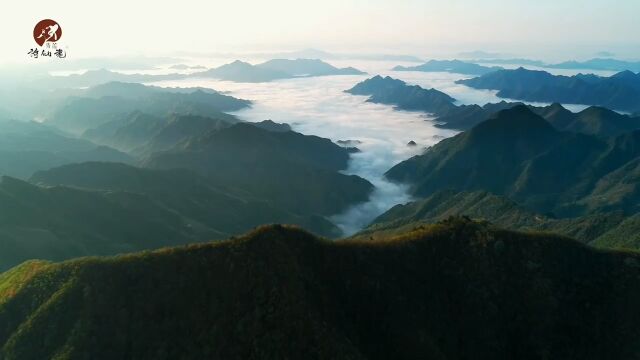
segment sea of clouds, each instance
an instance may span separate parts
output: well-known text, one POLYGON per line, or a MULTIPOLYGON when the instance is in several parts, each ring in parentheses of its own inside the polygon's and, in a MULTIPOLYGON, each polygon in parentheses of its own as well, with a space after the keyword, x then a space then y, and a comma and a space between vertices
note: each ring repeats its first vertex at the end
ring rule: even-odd
MULTIPOLYGON (((316 135, 334 140, 357 140, 360 152, 352 155, 349 166, 344 172, 361 176, 375 185, 375 189, 368 202, 356 205, 341 214, 336 214, 330 218, 349 236, 367 225, 378 216, 393 206, 411 201, 407 186, 390 182, 383 177, 384 173, 396 164, 422 152, 442 139, 455 135, 455 131, 436 128, 432 117, 424 113, 395 110, 392 106, 368 103, 365 96, 356 96, 343 92, 359 82, 375 75, 391 76, 426 88, 435 88, 448 94, 456 99, 458 104, 482 104, 505 100, 497 97, 495 91, 477 90, 454 83, 464 75, 445 73, 399 72, 389 70, 398 63, 375 61, 341 61, 332 63, 338 67, 352 66, 369 73, 365 75, 331 76, 288 79, 262 83, 239 83, 209 79, 189 79, 157 83, 153 85, 188 87, 197 86, 210 88, 228 93, 233 96, 253 101, 253 107, 234 113, 242 120, 253 122, 269 119, 290 124, 294 130, 309 135, 316 135), (408 141, 415 141, 418 146, 407 146, 408 141)), ((578 111, 586 106, 568 105, 569 110, 578 111)))

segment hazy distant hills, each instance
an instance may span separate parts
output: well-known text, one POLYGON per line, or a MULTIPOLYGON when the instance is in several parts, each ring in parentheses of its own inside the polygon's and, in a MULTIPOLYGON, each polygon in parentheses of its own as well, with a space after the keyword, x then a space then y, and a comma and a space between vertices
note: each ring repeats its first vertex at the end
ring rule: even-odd
POLYGON ((290 131, 286 132, 277 132, 266 130, 250 124, 237 124, 228 128, 206 134, 187 143, 181 149, 155 154, 145 161, 145 166, 156 168, 187 168, 208 177, 217 184, 241 189, 254 196, 268 199, 279 206, 295 213, 329 215, 337 213, 354 203, 365 201, 373 187, 369 182, 359 177, 343 175, 337 171, 346 169, 350 151, 325 139, 314 136, 307 136, 290 131))
MULTIPOLYGON (((483 105, 455 105, 453 98, 435 89, 426 90, 416 85, 409 85, 400 80, 377 76, 359 83, 347 92, 358 95, 366 95, 371 97, 367 101, 392 105, 402 110, 418 110, 433 114, 438 122, 437 127, 464 130, 469 129, 487 119, 496 112, 523 104, 518 102, 510 102, 490 103, 483 105)), ((640 118, 621 114, 602 107, 590 107, 578 113, 573 113, 556 103, 549 106, 541 107, 529 106, 532 110, 543 117, 559 130, 583 133, 592 135, 607 136, 616 135, 640 128, 640 118)))
POLYGON ((164 75, 154 74, 128 74, 120 73, 102 68, 102 69, 91 70, 78 74, 72 74, 64 76, 50 76, 41 78, 37 80, 37 84, 43 87, 60 88, 77 88, 88 87, 110 82, 116 82, 139 83, 168 80, 184 79, 187 75, 181 74, 168 74, 164 75))
POLYGON ((266 121, 258 123, 241 123, 234 117, 223 112, 249 106, 249 102, 204 89, 165 89, 137 84, 112 82, 73 92, 52 102, 51 116, 45 124, 11 121, 0 122, 2 133, 0 172, 29 179, 38 186, 11 178, 3 179, 7 215, 17 203, 25 206, 20 214, 26 221, 13 223, 17 219, 8 215, 6 223, 0 224, 0 244, 8 250, 0 258, 0 268, 5 269, 27 259, 38 258, 57 260, 90 255, 105 255, 227 237, 266 223, 285 223, 296 224, 323 236, 338 237, 342 232, 326 218, 368 198, 374 186, 360 177, 344 175, 352 149, 347 149, 322 138, 294 133, 289 125, 266 121), (82 213, 92 211, 89 202, 95 202, 95 219, 83 222, 82 213), (155 169, 132 167, 123 163, 145 164, 155 169), (55 212, 59 217, 47 219, 46 212, 55 212), (82 138, 75 138, 62 130, 81 134, 82 138), (160 221, 166 221, 165 225, 149 229, 160 221), (164 236, 154 240, 156 231, 164 236), (85 236, 93 228, 94 234, 85 236))
POLYGON ((475 60, 464 60, 469 63, 484 64, 499 64, 514 65, 542 67, 556 69, 587 70, 610 71, 627 71, 640 72, 640 61, 619 60, 611 57, 612 54, 605 54, 597 54, 605 57, 600 57, 582 61, 573 60, 556 63, 548 63, 543 61, 523 58, 508 58, 472 56, 470 58, 475 60))
POLYGON ((239 82, 265 82, 279 79, 283 79, 304 76, 348 75, 357 75, 365 73, 351 67, 345 68, 337 68, 327 63, 320 60, 304 59, 297 59, 293 60, 285 59, 274 59, 260 64, 254 65, 237 60, 231 63, 209 70, 192 74, 192 76, 201 77, 213 77, 223 80, 227 80, 239 82))
POLYGON ((417 85, 411 86, 400 80, 389 77, 382 77, 378 75, 374 77, 361 82, 345 92, 357 95, 362 95, 369 96, 368 102, 394 105, 400 109, 405 110, 423 111, 431 113, 440 113, 456 106, 452 103, 456 100, 444 93, 435 89, 424 89, 417 85))
MULTIPOLYGON (((195 77, 210 77, 218 79, 240 82, 264 82, 301 76, 352 75, 365 74, 353 67, 338 68, 318 59, 296 58, 298 59, 273 59, 260 64, 254 65, 239 60, 211 69, 196 71, 189 74, 174 73, 168 74, 145 74, 139 73, 127 74, 109 70, 103 68, 87 71, 83 73, 60 76, 41 76, 34 81, 32 85, 37 85, 41 88, 77 88, 90 87, 111 82, 136 83, 146 83, 170 80, 178 80, 195 77)), ((181 65, 179 68, 172 67, 172 69, 183 70, 181 65)), ((190 69, 200 69, 203 67, 190 67, 190 69)))
POLYGON ((397 66, 392 69, 395 71, 411 71, 434 72, 448 72, 469 75, 481 75, 498 70, 504 69, 500 67, 490 67, 468 62, 464 62, 459 60, 431 60, 423 64, 415 66, 397 66))
MULTIPOLYGON (((43 188, 12 178, 4 176, 0 182, 0 243, 3 250, 0 254, 0 269, 4 270, 30 259, 40 259, 61 260, 79 256, 115 254, 165 246, 182 244, 195 241, 194 232, 180 216, 142 195, 124 192, 94 192, 62 187, 43 188)), ((205 238, 215 238, 215 233, 208 233, 205 238)))
POLYGON ((292 77, 292 75, 282 71, 265 68, 261 68, 239 60, 233 62, 216 68, 196 73, 194 76, 203 77, 211 77, 223 80, 227 80, 241 82, 266 82, 279 79, 284 79, 292 77))
POLYGON ((553 353, 552 359, 633 359, 637 351, 640 291, 640 257, 634 252, 602 252, 565 238, 546 234, 516 233, 456 218, 439 224, 410 231, 400 236, 375 242, 326 242, 300 230, 278 226, 265 227, 233 240, 212 244, 202 244, 111 258, 87 258, 56 264, 31 261, 0 275, 0 356, 9 359, 47 359, 63 353, 70 358, 180 358, 184 359, 293 358, 414 359, 418 357, 448 359, 537 359, 553 353))
POLYGON ((238 110, 248 106, 251 102, 215 92, 202 90, 197 88, 179 90, 170 88, 166 89, 144 86, 139 84, 117 83, 109 83, 88 89, 82 96, 70 97, 55 107, 47 117, 48 123, 72 133, 80 134, 89 129, 100 126, 117 119, 124 114, 139 111, 157 116, 165 116, 175 113, 179 113, 218 118, 222 120, 235 122, 235 118, 222 112, 238 110))
POLYGON ((112 191, 121 191, 145 195, 157 203, 190 221, 193 226, 193 230, 217 235, 206 240, 220 238, 220 234, 227 236, 243 232, 261 224, 279 222, 297 224, 324 236, 336 236, 340 234, 336 226, 319 216, 300 216, 277 207, 273 205, 273 201, 249 194, 236 186, 215 185, 211 180, 192 171, 183 169, 175 169, 159 170, 140 168, 118 163, 95 162, 68 165, 36 173, 29 181, 46 186, 59 185, 91 190, 112 191))
POLYGON ((546 67, 560 69, 589 69, 594 70, 617 71, 624 71, 626 70, 634 72, 640 72, 640 61, 628 61, 609 58, 596 58, 584 61, 569 61, 553 64, 546 65, 546 67))
POLYGON ((538 60, 522 58, 477 58, 473 60, 465 60, 470 63, 487 64, 510 65, 532 66, 543 67, 548 66, 544 61, 538 60))
POLYGON ((520 68, 515 70, 502 70, 486 74, 477 78, 461 80, 456 82, 478 89, 487 89, 498 90, 497 95, 501 97, 529 101, 569 103, 576 104, 596 105, 618 110, 634 112, 640 110, 640 75, 629 71, 621 72, 610 77, 601 77, 593 75, 558 76, 542 71, 536 71, 520 68))
POLYGON ((64 134, 52 128, 39 123, 0 119, 0 175, 7 175, 22 178, 27 178, 36 171, 75 162, 88 161, 108 161, 131 162, 134 160, 128 155, 109 147, 97 145, 87 140, 74 138, 64 134))
MULTIPOLYGON (((281 206, 282 202, 267 197, 268 193, 250 193, 239 185, 224 186, 194 172, 182 169, 158 170, 139 168, 119 163, 95 162, 66 165, 37 173, 27 182, 3 176, 0 186, 0 243, 4 251, 0 254, 0 272, 29 259, 65 260, 74 257, 94 255, 111 255, 166 246, 220 239, 244 232, 262 224, 277 223, 296 224, 322 236, 335 237, 342 235, 337 227, 318 213, 323 209, 316 203, 317 211, 309 205, 306 212, 294 212, 281 206)), ((309 192, 319 185, 311 184, 309 192)), ((327 196, 331 197, 333 192, 327 191, 327 196)), ((302 200, 310 197, 301 195, 302 200)))
POLYGON ((275 59, 256 65, 256 67, 284 72, 294 76, 314 76, 337 75, 360 75, 365 73, 352 67, 342 68, 337 68, 327 63, 317 59, 298 59, 294 60, 282 59, 275 59))
POLYGON ((86 130, 82 136, 97 143, 107 145, 138 156, 147 156, 154 152, 169 150, 175 146, 192 138, 208 132, 231 126, 234 122, 195 115, 180 115, 175 113, 165 116, 156 116, 137 111, 120 116, 115 119, 94 128, 86 130))
POLYGON ((356 95, 370 96, 366 101, 377 103, 392 105, 401 110, 416 111, 423 111, 436 116, 439 127, 458 129, 464 129, 469 128, 484 120, 493 113, 513 106, 516 104, 503 102, 496 104, 456 106, 454 98, 436 89, 424 89, 417 85, 408 85, 403 81, 389 77, 382 77, 378 75, 357 84, 346 92, 356 95))
POLYGON ((509 197, 529 208, 542 212, 553 212, 561 216, 572 216, 600 211, 622 210, 628 213, 637 213, 640 202, 635 190, 637 185, 635 165, 640 154, 640 133, 635 131, 609 138, 557 131, 552 125, 525 106, 518 106, 511 109, 501 111, 492 118, 459 135, 444 140, 421 155, 402 162, 391 169, 386 174, 390 179, 411 184, 413 194, 417 196, 428 196, 439 190, 448 189, 469 191, 484 190, 509 197))

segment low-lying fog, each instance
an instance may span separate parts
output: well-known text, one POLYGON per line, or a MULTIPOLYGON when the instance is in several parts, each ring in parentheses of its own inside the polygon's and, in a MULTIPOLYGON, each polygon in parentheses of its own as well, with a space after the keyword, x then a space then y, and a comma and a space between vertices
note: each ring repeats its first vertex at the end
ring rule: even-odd
MULTIPOLYGON (((495 96, 496 91, 475 90, 455 83, 463 75, 446 73, 400 72, 388 70, 400 63, 375 61, 328 61, 334 65, 342 67, 352 66, 369 73, 368 75, 348 76, 332 76, 290 79, 261 83, 239 83, 206 79, 190 79, 160 82, 153 85, 188 87, 195 86, 206 87, 225 92, 237 97, 251 100, 255 103, 251 108, 236 112, 237 117, 247 121, 261 121, 266 119, 288 123, 298 132, 329 138, 334 141, 343 140, 357 140, 360 153, 353 154, 351 162, 345 173, 358 175, 368 180, 377 187, 369 202, 355 206, 344 213, 335 215, 331 218, 348 236, 361 229, 382 213, 394 205, 407 202, 411 200, 404 186, 386 181, 383 176, 384 172, 399 162, 422 152, 424 148, 435 144, 443 138, 455 135, 455 131, 436 128, 428 116, 418 112, 397 111, 391 106, 367 103, 366 97, 350 95, 343 91, 376 74, 387 75, 427 88, 436 88, 456 98, 459 104, 481 104, 505 100, 495 96), (407 146, 408 141, 415 141, 417 146, 407 146)), ((587 106, 569 105, 569 110, 578 111, 587 106)), ((204 64, 211 67, 220 64, 204 64)))

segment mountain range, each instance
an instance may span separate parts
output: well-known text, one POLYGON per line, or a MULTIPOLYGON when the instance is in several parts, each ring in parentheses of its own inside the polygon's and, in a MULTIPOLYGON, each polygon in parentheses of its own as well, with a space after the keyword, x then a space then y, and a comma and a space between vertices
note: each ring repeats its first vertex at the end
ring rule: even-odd
POLYGON ((344 68, 337 68, 325 62, 315 59, 297 59, 293 60, 285 59, 274 59, 255 65, 237 60, 231 63, 209 70, 192 74, 192 76, 199 77, 213 77, 223 80, 227 80, 239 82, 265 82, 274 80, 298 77, 334 75, 359 75, 364 73, 352 67, 344 68))
MULTIPOLYGON (((453 98, 435 89, 426 90, 416 85, 409 85, 402 81, 388 77, 377 76, 359 83, 347 92, 358 95, 370 96, 367 101, 392 105, 402 110, 417 110, 426 112, 434 115, 437 127, 461 130, 467 130, 484 121, 498 111, 523 104, 519 102, 508 102, 490 103, 483 105, 455 105, 453 98)), ((543 117, 559 130, 576 132, 593 135, 606 136, 617 135, 640 128, 640 118, 636 116, 631 116, 618 113, 599 106, 593 106, 577 113, 573 113, 557 103, 547 106, 528 106, 531 110, 543 117)))
POLYGON ((406 160, 390 169, 386 174, 389 179, 410 184, 412 193, 417 196, 426 197, 439 190, 450 189, 461 191, 485 190, 500 195, 504 195, 529 208, 543 213, 552 212, 558 216, 574 216, 603 211, 620 210, 632 215, 638 211, 636 167, 640 157, 640 131, 636 130, 613 137, 602 137, 556 130, 551 124, 523 104, 500 112, 469 130, 442 141, 429 149, 425 153, 406 160))
POLYGON ((502 70, 503 68, 494 66, 490 67, 468 62, 457 60, 430 60, 423 64, 415 66, 396 66, 391 70, 398 71, 410 71, 433 72, 448 72, 469 75, 481 75, 498 70, 502 70))
POLYGON ((440 113, 445 112, 454 107, 455 99, 444 93, 435 89, 424 89, 416 85, 410 86, 403 81, 387 76, 383 78, 379 74, 369 79, 364 80, 345 92, 355 95, 370 96, 367 100, 369 102, 395 105, 398 109, 414 111, 423 111, 431 113, 440 113))
POLYGON ((47 125, 35 122, 28 122, 13 120, 0 119, 0 174, 21 178, 28 178, 36 171, 65 164, 86 161, 115 161, 127 163, 131 163, 134 159, 127 154, 110 147, 98 145, 87 140, 73 137, 47 125))
POLYGON ((555 102, 569 104, 581 104, 601 106, 616 110, 632 112, 640 111, 640 75, 629 71, 624 71, 608 77, 602 77, 590 74, 580 74, 573 76, 567 76, 553 75, 547 72, 519 68, 515 70, 501 70, 486 74, 476 78, 459 80, 456 82, 478 89, 498 90, 497 96, 512 99, 539 102, 555 102))
POLYGON ((195 230, 177 214, 141 194, 118 191, 87 191, 66 187, 40 187, 18 179, 4 176, 0 179, 0 243, 3 250, 0 254, 0 272, 29 259, 63 260, 68 258, 92 255, 111 255, 172 245, 177 245, 221 236, 212 232, 198 236, 194 235, 195 230))
POLYGON ((70 133, 79 135, 88 130, 108 123, 132 112, 138 111, 157 116, 165 116, 176 113, 210 117, 232 122, 236 121, 234 117, 224 112, 235 111, 250 106, 250 101, 239 99, 212 91, 205 91, 199 88, 181 89, 149 87, 140 84, 120 83, 107 83, 90 88, 79 95, 67 97, 51 109, 44 117, 48 123, 70 133))
MULTIPOLYGON (((254 65, 239 60, 214 68, 202 70, 200 66, 190 68, 198 70, 188 74, 181 73, 159 74, 137 73, 121 73, 102 68, 91 70, 77 74, 50 76, 51 75, 37 77, 33 82, 39 86, 52 89, 67 88, 77 88, 90 87, 111 82, 136 83, 145 83, 192 78, 208 77, 239 82, 261 82, 305 76, 350 75, 359 75, 365 73, 351 67, 338 68, 318 59, 299 59, 275 59, 254 65)), ((173 67, 170 69, 184 70, 173 67)))
POLYGON ((640 214, 625 216, 622 211, 615 211, 591 214, 583 216, 566 218, 556 218, 548 214, 537 213, 522 206, 507 197, 493 194, 483 190, 457 192, 453 190, 441 190, 423 199, 403 204, 396 205, 378 217, 365 229, 356 234, 353 238, 360 239, 381 238, 399 234, 422 226, 439 222, 454 216, 464 216, 479 221, 485 221, 506 229, 522 231, 542 231, 571 237, 594 247, 613 248, 640 249, 640 214))
POLYGON ((238 358, 297 358, 404 359, 427 358, 450 359, 631 359, 637 355, 640 313, 635 305, 640 301, 640 256, 634 252, 606 252, 587 247, 570 239, 547 234, 529 234, 506 231, 487 225, 456 218, 380 240, 328 242, 298 229, 279 226, 264 227, 236 239, 212 244, 201 244, 109 258, 87 258, 58 263, 30 261, 0 275, 0 357, 7 359, 84 358, 100 359, 131 358, 233 359, 238 358))
POLYGON ((640 72, 640 61, 628 61, 609 58, 595 58, 585 61, 569 61, 553 64, 546 65, 546 67, 560 69, 587 69, 592 70, 615 71, 625 71, 640 72))
POLYGON ((282 132, 269 131, 250 124, 240 123, 218 131, 213 131, 193 139, 173 150, 154 154, 144 161, 143 166, 157 169, 184 168, 189 169, 209 178, 213 183, 240 189, 256 197, 265 198, 286 209, 301 214, 309 214, 332 215, 346 209, 350 205, 367 200, 374 186, 358 176, 345 175, 338 172, 347 168, 349 156, 349 150, 320 137, 303 135, 292 131, 282 132))

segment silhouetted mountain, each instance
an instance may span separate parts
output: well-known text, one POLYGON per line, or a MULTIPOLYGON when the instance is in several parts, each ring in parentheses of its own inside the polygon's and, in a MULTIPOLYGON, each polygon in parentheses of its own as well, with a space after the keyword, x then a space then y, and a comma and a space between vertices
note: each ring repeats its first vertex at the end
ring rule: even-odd
POLYGON ((515 233, 457 218, 382 241, 328 242, 316 238, 303 231, 279 226, 264 227, 240 238, 215 244, 202 244, 119 257, 79 259, 58 264, 31 261, 0 275, 0 356, 7 359, 49 359, 63 353, 68 358, 115 359, 127 358, 208 359, 417 359, 559 359, 568 360, 635 359, 640 319, 640 256, 634 252, 601 252, 566 238, 543 234, 515 233))
POLYGON ((546 65, 546 67, 560 69, 589 69, 591 70, 626 71, 640 72, 640 61, 627 61, 608 58, 596 58, 584 61, 568 61, 556 64, 552 64, 546 65))
POLYGON ((38 79, 37 84, 42 87, 61 88, 70 88, 89 87, 105 83, 112 82, 141 83, 158 81, 183 79, 187 76, 183 74, 152 75, 150 74, 125 74, 112 71, 105 69, 99 69, 97 70, 89 70, 80 74, 72 74, 64 76, 51 76, 44 78, 38 79))
POLYGON ((253 125, 266 130, 277 132, 285 132, 290 131, 292 130, 290 125, 285 123, 278 123, 274 122, 271 120, 265 120, 260 122, 252 123, 253 125))
POLYGON ((504 69, 500 67, 489 67, 476 64, 475 63, 465 62, 458 60, 431 60, 421 65, 408 67, 402 66, 397 66, 392 69, 396 71, 411 71, 434 72, 447 72, 472 75, 482 75, 494 71, 504 69))
POLYGON ((536 71, 521 68, 514 70, 502 70, 490 73, 471 79, 458 80, 457 83, 464 84, 473 88, 498 90, 497 96, 528 101, 568 103, 602 106, 613 109, 627 111, 640 111, 640 74, 636 74, 629 71, 619 73, 610 77, 601 77, 593 75, 558 76, 542 71, 536 71))
POLYGON ((171 97, 174 94, 195 94, 192 100, 198 100, 202 102, 207 102, 223 111, 235 111, 250 105, 250 101, 236 98, 219 92, 209 88, 199 87, 162 87, 139 84, 140 83, 110 82, 91 87, 81 91, 77 96, 84 97, 99 98, 107 96, 119 97, 137 100, 143 100, 150 96, 158 96, 158 95, 171 97))
POLYGON ((306 59, 297 59, 293 60, 285 59, 274 59, 257 65, 253 65, 248 63, 237 60, 229 64, 205 71, 192 74, 192 76, 201 77, 212 77, 220 79, 241 82, 266 82, 274 80, 305 76, 346 75, 351 75, 362 74, 364 73, 351 67, 340 69, 320 60, 306 59))
POLYGON ((470 105, 466 105, 454 106, 439 114, 436 114, 436 127, 461 130, 466 130, 486 120, 495 113, 502 110, 512 108, 523 103, 508 102, 502 101, 498 103, 488 103, 482 106, 476 104, 470 105))
POLYGON ((337 75, 359 75, 365 73, 352 67, 342 68, 338 68, 320 60, 316 59, 297 59, 293 60, 285 59, 275 59, 256 65, 256 67, 284 72, 294 76, 314 76, 337 75))
POLYGON ((112 148, 101 146, 86 140, 73 138, 45 125, 39 123, 5 120, 0 120, 0 175, 7 175, 22 178, 29 178, 35 171, 47 169, 65 164, 83 161, 112 161, 129 162, 134 161, 131 157, 112 148))
POLYGON ((237 60, 231 63, 226 64, 216 68, 192 74, 192 76, 201 77, 211 77, 223 80, 242 82, 266 82, 274 80, 290 78, 292 76, 285 72, 258 67, 248 63, 237 60))
POLYGON ((602 136, 614 136, 635 130, 640 128, 640 118, 621 114, 601 107, 593 106, 574 114, 557 103, 546 107, 529 107, 535 112, 542 116, 556 128, 560 130, 602 136))
POLYGON ((511 65, 530 66, 534 66, 543 67, 547 65, 546 63, 540 60, 529 59, 523 58, 477 58, 473 60, 466 60, 467 62, 483 64, 498 64, 511 65))
POLYGON ((426 90, 417 85, 411 86, 402 81, 388 77, 375 76, 357 84, 351 89, 345 91, 355 95, 367 95, 371 97, 366 101, 393 105, 402 110, 413 110, 424 111, 436 116, 437 127, 462 130, 470 128, 485 120, 495 112, 515 106, 522 103, 512 103, 502 102, 494 104, 478 105, 465 105, 457 106, 452 103, 456 100, 435 89, 426 90))
MULTIPOLYGON (((463 130, 467 130, 491 117, 496 112, 524 104, 520 102, 509 102, 489 103, 482 106, 475 104, 457 106, 451 103, 443 102, 441 97, 420 96, 435 92, 439 93, 436 89, 425 90, 417 86, 411 86, 399 80, 377 76, 362 82, 346 92, 359 95, 372 95, 369 101, 387 104, 392 104, 403 110, 420 110, 436 115, 436 127, 463 130)), ((640 118, 623 115, 601 107, 590 107, 578 113, 574 113, 555 103, 549 106, 540 107, 528 106, 531 110, 542 116, 559 130, 576 132, 593 135, 606 136, 617 135, 640 128, 640 118)))
POLYGON ((337 172, 346 169, 349 157, 349 151, 325 139, 314 136, 307 136, 294 132, 276 132, 265 130, 247 123, 242 123, 204 135, 168 152, 153 154, 144 164, 153 168, 187 168, 208 177, 216 184, 231 188, 241 189, 258 198, 266 199, 289 211, 304 215, 333 215, 353 204, 367 199, 373 187, 369 182, 357 176, 348 176, 337 172))
POLYGON ((165 116, 175 113, 188 114, 214 118, 236 123, 235 117, 224 113, 226 111, 234 111, 249 106, 250 102, 214 92, 191 88, 189 93, 184 90, 164 89, 133 84, 114 83, 88 90, 88 97, 71 97, 54 109, 47 118, 50 123, 64 130, 78 134, 90 129, 98 127, 112 121, 121 119, 124 115, 135 111, 139 111, 156 116, 165 116), (112 93, 117 93, 117 89, 122 89, 122 96, 113 96, 112 93))
MULTIPOLYGON (((551 105, 538 107, 529 105, 529 109, 541 116, 559 130, 606 137, 618 135, 640 128, 640 118, 628 116, 602 107, 592 106, 577 113, 572 112, 557 103, 551 105)), ((437 118, 437 127, 467 130, 487 119, 493 114, 499 111, 523 104, 518 102, 503 102, 497 103, 488 103, 483 106, 475 105, 462 105, 445 113, 437 118)))
POLYGON ((182 169, 156 170, 139 168, 117 163, 95 162, 68 165, 37 173, 29 180, 40 185, 53 186, 64 186, 91 190, 124 192, 144 195, 156 203, 180 216, 191 224, 193 231, 198 231, 200 235, 196 234, 196 240, 210 240, 241 233, 260 225, 272 223, 283 223, 296 224, 323 236, 334 237, 341 235, 339 230, 327 220, 319 216, 300 216, 274 206, 272 201, 264 200, 233 187, 215 186, 210 180, 191 171, 182 169))
POLYGON ((631 132, 609 139, 557 131, 546 121, 532 112, 525 106, 517 106, 498 113, 492 118, 463 133, 442 141, 421 155, 416 156, 393 167, 385 174, 391 179, 412 184, 412 192, 418 196, 427 196, 441 189, 468 190, 485 190, 501 195, 505 195, 534 210, 544 212, 552 211, 559 215, 570 216, 602 210, 620 209, 632 214, 639 210, 640 200, 634 191, 635 183, 619 183, 612 180, 618 176, 617 170, 625 175, 629 174, 626 167, 632 166, 640 154, 640 131, 631 132), (607 192, 616 192, 616 197, 597 197, 597 191, 603 190, 606 184, 612 187, 607 192))
POLYGON ((180 64, 176 64, 169 67, 170 69, 183 70, 201 69, 205 69, 207 68, 201 65, 192 65, 180 64))
POLYGON ((436 114, 445 112, 455 107, 453 103, 456 100, 446 94, 435 89, 424 89, 417 85, 411 86, 400 80, 394 79, 390 77, 382 77, 378 75, 374 77, 361 82, 357 84, 346 92, 356 95, 361 95, 370 96, 367 101, 375 103, 394 105, 403 110, 408 110, 423 111, 436 114))
POLYGON ((184 115, 172 114, 168 116, 160 117, 151 115, 136 111, 84 132, 83 136, 97 143, 104 144, 140 156, 147 156, 154 152, 169 150, 175 146, 190 139, 211 131, 219 130, 232 125, 234 123, 223 120, 193 115, 184 115))
POLYGON ((137 168, 118 163, 89 162, 68 165, 36 173, 30 180, 38 185, 4 176, 0 182, 0 248, 0 272, 29 259, 65 260, 74 257, 94 255, 109 255, 182 244, 220 239, 247 231, 259 225, 281 222, 300 225, 322 236, 336 237, 341 234, 339 229, 324 217, 315 215, 299 215, 278 207, 271 201, 262 199, 238 189, 213 185, 210 180, 186 170, 154 170, 137 168))

